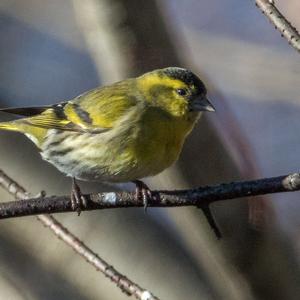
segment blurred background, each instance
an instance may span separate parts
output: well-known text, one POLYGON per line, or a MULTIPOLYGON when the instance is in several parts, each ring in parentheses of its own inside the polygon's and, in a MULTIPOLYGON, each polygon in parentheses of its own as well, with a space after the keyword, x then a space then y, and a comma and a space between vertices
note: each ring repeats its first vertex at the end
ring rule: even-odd
MULTIPOLYGON (((242 179, 276 176, 299 171, 300 162, 298 138, 300 127, 300 71, 299 54, 287 43, 254 5, 254 1, 180 0, 145 1, 131 0, 62 0, 0 0, 0 107, 50 104, 69 99, 96 86, 110 83, 154 69, 169 66, 182 66, 190 69, 203 78, 209 89, 209 96, 218 112, 202 118, 190 137, 177 164, 158 176, 145 180, 152 189, 178 189, 242 179)), ((217 204, 212 207, 216 220, 223 234, 223 239, 218 241, 207 224, 201 212, 195 208, 149 209, 146 215, 142 209, 119 209, 81 213, 80 218, 74 213, 56 215, 58 219, 102 257, 127 276, 163 299, 300 299, 300 200, 299 193, 285 193, 256 199, 238 199, 217 204)), ((128 299, 116 287, 38 223, 34 216, 0 221, 0 299, 16 299, 128 299)), ((44 189, 48 195, 70 193, 71 181, 41 159, 33 144, 23 136, 16 133, 0 132, 0 167, 34 194, 44 189)), ((276 0, 277 5, 292 23, 299 29, 300 23, 298 15, 300 4, 297 0, 276 0)), ((81 183, 84 192, 118 189, 132 189, 132 185, 107 186, 99 184, 81 183)), ((10 196, 0 190, 1 201, 11 200, 10 196)), ((0 120, 7 120, 9 116, 1 113, 0 120)))

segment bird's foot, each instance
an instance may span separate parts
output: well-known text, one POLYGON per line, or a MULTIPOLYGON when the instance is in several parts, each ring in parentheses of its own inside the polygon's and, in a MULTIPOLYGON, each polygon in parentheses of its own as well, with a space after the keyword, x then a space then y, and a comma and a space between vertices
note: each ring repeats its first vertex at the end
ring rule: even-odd
POLYGON ((78 215, 79 216, 83 208, 84 210, 87 206, 87 201, 83 194, 82 194, 79 186, 77 183, 75 178, 72 178, 72 182, 71 197, 71 204, 72 210, 77 211, 78 215))
POLYGON ((137 201, 141 201, 142 200, 145 213, 147 210, 149 200, 152 200, 153 197, 152 192, 148 186, 143 182, 139 180, 135 180, 132 182, 136 185, 135 196, 135 197, 137 201))

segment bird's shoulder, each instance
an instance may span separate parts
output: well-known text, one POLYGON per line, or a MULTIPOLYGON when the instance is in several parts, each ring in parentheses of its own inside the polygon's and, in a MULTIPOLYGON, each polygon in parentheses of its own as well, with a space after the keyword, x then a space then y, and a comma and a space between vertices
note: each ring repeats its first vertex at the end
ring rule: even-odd
POLYGON ((94 126, 102 128, 111 128, 126 114, 133 108, 137 106, 142 101, 139 93, 135 86, 135 81, 132 79, 128 79, 123 81, 115 83, 111 85, 97 88, 87 92, 67 102, 64 108, 64 112, 71 121, 75 123, 81 122, 87 126, 94 126))

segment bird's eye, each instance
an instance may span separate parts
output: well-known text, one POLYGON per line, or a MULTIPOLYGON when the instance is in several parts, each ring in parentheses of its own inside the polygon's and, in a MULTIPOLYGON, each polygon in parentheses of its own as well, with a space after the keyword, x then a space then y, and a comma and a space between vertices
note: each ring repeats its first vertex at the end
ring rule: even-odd
POLYGON ((183 96, 187 94, 187 91, 184 89, 178 89, 176 90, 177 94, 180 94, 178 95, 183 96))

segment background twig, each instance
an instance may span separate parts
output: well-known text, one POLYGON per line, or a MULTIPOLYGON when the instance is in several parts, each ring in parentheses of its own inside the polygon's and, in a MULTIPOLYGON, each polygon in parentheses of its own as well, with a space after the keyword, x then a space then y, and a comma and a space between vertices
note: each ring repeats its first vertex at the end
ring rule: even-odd
MULTIPOLYGON (((283 192, 288 192, 300 190, 300 173, 249 181, 227 183, 214 186, 200 187, 195 189, 171 191, 153 191, 153 197, 149 202, 149 207, 167 207, 190 206, 196 206, 203 209, 213 202, 230 199, 244 197, 283 192)), ((5 202, 0 204, 0 219, 45 213, 49 213, 68 212, 72 210, 69 196, 54 196, 50 197, 41 197, 29 199, 22 201, 5 202)), ((135 193, 123 192, 111 192, 107 193, 95 193, 85 195, 87 202, 87 207, 83 210, 89 210, 113 208, 128 207, 142 207, 143 203, 135 199, 135 193)), ((15 182, 9 183, 3 173, 0 173, 0 184, 10 191, 19 198, 23 194, 18 191, 15 182)))
MULTIPOLYGON (((160 300, 148 291, 142 288, 122 274, 117 271, 114 267, 110 265, 89 248, 73 234, 53 217, 49 215, 39 215, 37 218, 44 226, 49 228, 58 238, 62 240, 74 250, 78 254, 82 256, 88 262, 112 281, 124 292, 129 296, 133 295, 136 299, 145 300, 160 300)), ((19 199, 29 199, 23 201, 15 201, 19 204, 23 204, 27 203, 28 208, 28 202, 36 200, 27 198, 30 196, 26 190, 2 171, 0 169, 0 186, 19 199)))
POLYGON ((281 32, 282 36, 286 38, 290 45, 294 47, 296 50, 300 52, 300 37, 299 33, 296 28, 292 26, 292 25, 282 14, 277 8, 275 5, 275 1, 273 0, 256 0, 256 4, 275 26, 275 28, 281 32))

